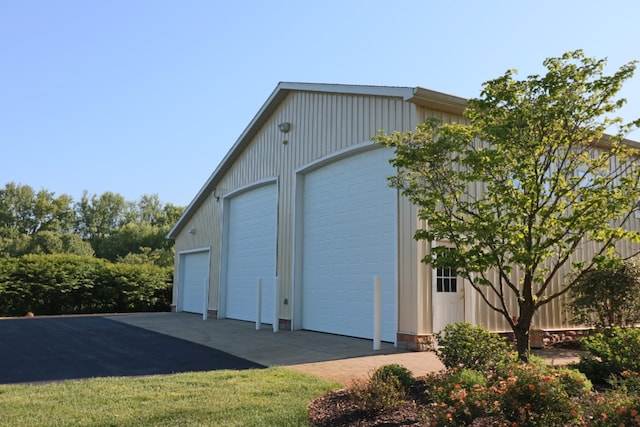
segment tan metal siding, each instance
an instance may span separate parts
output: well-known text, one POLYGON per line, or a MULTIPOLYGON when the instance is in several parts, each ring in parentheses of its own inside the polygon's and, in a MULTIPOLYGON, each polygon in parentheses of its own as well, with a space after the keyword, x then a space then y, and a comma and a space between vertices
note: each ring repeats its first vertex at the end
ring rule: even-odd
MULTIPOLYGON (((258 132, 245 150, 240 154, 226 174, 217 183, 217 195, 222 196, 259 180, 275 177, 279 179, 277 251, 277 263, 276 270, 281 279, 282 299, 287 299, 289 304, 281 305, 280 317, 291 319, 293 216, 295 170, 332 153, 369 140, 382 128, 388 131, 409 130, 415 126, 414 119, 415 106, 400 99, 379 97, 307 92, 292 92, 258 132), (282 122, 292 122, 291 132, 282 134, 276 126, 282 122)), ((176 252, 211 245, 211 276, 209 309, 218 308, 218 294, 220 270, 220 247, 222 228, 222 203, 210 196, 206 203, 201 207, 176 239, 176 252), (187 232, 194 227, 198 230, 194 236, 187 232)), ((176 265, 176 279, 178 274, 176 265)))

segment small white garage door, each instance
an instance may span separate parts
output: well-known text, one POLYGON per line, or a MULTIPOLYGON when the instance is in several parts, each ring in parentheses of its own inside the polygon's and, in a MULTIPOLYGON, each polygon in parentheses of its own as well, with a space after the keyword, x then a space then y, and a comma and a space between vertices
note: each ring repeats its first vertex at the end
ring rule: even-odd
POLYGON ((198 313, 202 314, 204 309, 205 288, 208 286, 209 270, 209 251, 181 254, 182 261, 181 265, 182 271, 182 303, 181 310, 187 312, 198 313))
POLYGON ((239 194, 230 199, 227 206, 228 234, 226 241, 227 266, 226 271, 226 317, 240 320, 255 321, 257 300, 257 277, 263 278, 263 287, 262 322, 272 323, 274 308, 274 283, 276 255, 277 199, 277 185, 267 184, 239 194))
POLYGON ((381 332, 383 340, 395 342, 397 329, 396 300, 397 203, 395 190, 388 186, 386 177, 395 173, 388 161, 392 154, 389 149, 375 149, 343 159, 311 172, 305 176, 303 201, 302 328, 364 338, 373 338, 373 276, 380 276, 382 287, 382 319, 381 332))

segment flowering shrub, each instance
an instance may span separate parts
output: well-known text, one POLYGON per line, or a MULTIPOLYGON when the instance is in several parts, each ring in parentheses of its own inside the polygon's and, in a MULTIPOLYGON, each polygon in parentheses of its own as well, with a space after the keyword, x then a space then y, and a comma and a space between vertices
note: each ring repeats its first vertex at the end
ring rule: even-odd
POLYGON ((640 426, 640 396, 637 394, 629 394, 616 390, 610 390, 603 394, 597 396, 590 409, 589 421, 588 425, 594 427, 607 427, 611 426, 622 427, 640 426))
POLYGON ((563 426, 572 423, 578 423, 582 421, 581 400, 590 398, 592 385, 583 374, 575 370, 547 368, 543 363, 520 364, 512 362, 487 375, 480 372, 466 369, 453 369, 427 378, 429 396, 433 403, 424 410, 425 424, 436 426, 471 426, 476 419, 489 417, 496 423, 505 423, 516 426, 563 426))
POLYGON ((563 426, 571 422, 577 422, 581 418, 579 398, 587 397, 591 389, 591 384, 582 374, 568 370, 556 371, 539 365, 527 364, 513 364, 509 370, 508 375, 501 378, 491 389, 500 405, 500 410, 506 419, 519 426, 563 426))
POLYGON ((477 418, 488 414, 494 411, 492 398, 487 386, 487 380, 483 374, 477 371, 465 369, 455 369, 443 374, 434 374, 428 377, 428 392, 433 402, 424 412, 424 416, 432 426, 463 426, 470 425, 477 418))

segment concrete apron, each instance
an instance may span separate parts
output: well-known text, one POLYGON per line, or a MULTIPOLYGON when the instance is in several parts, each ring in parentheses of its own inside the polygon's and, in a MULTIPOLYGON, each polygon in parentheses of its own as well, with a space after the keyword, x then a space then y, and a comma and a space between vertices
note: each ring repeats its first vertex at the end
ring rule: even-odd
MULTIPOLYGON (((362 339, 309 331, 281 331, 274 334, 270 325, 262 325, 261 330, 256 330, 255 323, 226 319, 213 319, 203 320, 201 315, 186 313, 144 313, 107 316, 110 318, 124 323, 211 347, 228 353, 269 367, 280 366, 332 380, 348 385, 354 380, 366 378, 377 368, 384 365, 395 363, 406 367, 416 376, 422 376, 445 368, 433 352, 414 352, 396 349, 389 343, 382 343, 381 350, 373 351, 373 340, 362 339)), ((551 363, 561 365, 577 360, 576 354, 572 352, 552 351, 544 350, 536 353, 551 363)))
POLYGON ((274 333, 270 325, 262 325, 261 330, 256 330, 255 323, 228 319, 211 319, 203 320, 201 315, 186 313, 143 313, 137 314, 108 316, 110 319, 214 348, 245 359, 270 367, 281 366, 347 384, 356 379, 365 378, 382 365, 394 363, 401 364, 409 369, 417 376, 440 370, 444 367, 432 352, 410 352, 396 349, 392 344, 382 342, 381 350, 373 351, 373 340, 362 339, 309 331, 282 331, 274 333))

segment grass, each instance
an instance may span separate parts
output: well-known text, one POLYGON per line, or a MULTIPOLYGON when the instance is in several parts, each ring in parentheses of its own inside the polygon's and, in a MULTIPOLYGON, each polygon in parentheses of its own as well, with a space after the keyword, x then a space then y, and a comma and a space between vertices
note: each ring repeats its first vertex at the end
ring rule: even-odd
POLYGON ((306 406, 311 399, 339 386, 335 383, 282 368, 271 368, 262 370, 232 371, 218 371, 132 378, 123 377, 94 379, 34 385, 0 385, 0 425, 23 426, 263 426, 307 426, 307 415, 306 406))

